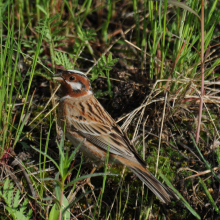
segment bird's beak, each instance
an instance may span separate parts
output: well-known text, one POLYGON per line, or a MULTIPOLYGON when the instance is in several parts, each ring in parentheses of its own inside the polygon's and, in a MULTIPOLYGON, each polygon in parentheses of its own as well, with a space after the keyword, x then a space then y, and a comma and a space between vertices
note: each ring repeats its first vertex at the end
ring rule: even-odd
POLYGON ((53 76, 53 80, 60 82, 62 82, 64 80, 61 73, 59 74, 54 74, 53 76))

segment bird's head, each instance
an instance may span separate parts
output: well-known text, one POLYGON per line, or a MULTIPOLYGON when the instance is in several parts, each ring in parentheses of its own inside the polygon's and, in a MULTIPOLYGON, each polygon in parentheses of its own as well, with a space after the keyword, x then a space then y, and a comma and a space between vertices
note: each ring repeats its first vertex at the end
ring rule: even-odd
POLYGON ((54 75, 53 79, 61 83, 62 96, 65 97, 63 96, 78 97, 93 94, 89 79, 87 77, 84 73, 76 70, 62 70, 62 72, 58 74, 54 75))

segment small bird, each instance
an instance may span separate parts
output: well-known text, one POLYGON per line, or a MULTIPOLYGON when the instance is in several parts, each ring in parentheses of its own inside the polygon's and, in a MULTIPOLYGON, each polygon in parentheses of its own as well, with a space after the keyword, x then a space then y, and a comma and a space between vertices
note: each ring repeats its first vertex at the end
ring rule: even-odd
POLYGON ((109 152, 109 163, 122 164, 128 167, 163 203, 168 204, 172 199, 176 199, 178 198, 174 192, 169 188, 161 183, 150 171, 146 169, 146 163, 139 155, 137 151, 130 141, 125 133, 119 127, 114 120, 102 106, 94 96, 92 90, 90 82, 86 75, 82 72, 75 70, 62 70, 62 73, 55 75, 54 79, 61 83, 62 96, 59 103, 58 110, 58 124, 64 129, 65 120, 66 122, 65 135, 76 148, 82 141, 82 144, 79 150, 86 156, 95 161, 105 161, 107 152, 109 152))

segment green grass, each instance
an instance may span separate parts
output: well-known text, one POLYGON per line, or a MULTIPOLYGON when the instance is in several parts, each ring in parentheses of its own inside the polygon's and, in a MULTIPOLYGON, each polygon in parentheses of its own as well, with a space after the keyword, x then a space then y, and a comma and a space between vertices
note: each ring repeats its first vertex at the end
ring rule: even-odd
MULTIPOLYGON (((20 206, 10 209, 21 198, 20 191, 13 182, 12 176, 1 173, 1 199, 0 217, 6 219, 16 219, 16 211, 25 216, 31 212, 32 219, 61 218, 61 216, 80 218, 81 212, 86 210, 83 215, 90 219, 129 219, 150 219, 150 215, 160 219, 165 215, 172 219, 191 219, 205 216, 211 207, 213 219, 219 216, 219 200, 207 190, 220 181, 213 167, 220 167, 218 139, 219 133, 218 113, 207 103, 202 113, 207 117, 202 119, 200 142, 194 145, 190 135, 197 127, 197 112, 191 108, 199 98, 201 83, 201 40, 204 36, 204 76, 206 81, 214 82, 218 79, 220 58, 218 54, 220 7, 218 0, 205 1, 204 32, 201 32, 201 22, 199 18, 201 10, 201 0, 188 0, 185 5, 177 1, 167 0, 163 1, 90 1, 48 1, 44 0, 28 1, 0 1, 0 150, 1 166, 7 168, 19 153, 28 152, 35 164, 31 167, 23 161, 22 163, 38 197, 35 201, 28 188, 27 180, 21 173, 18 167, 14 167, 15 175, 25 187, 23 196, 24 212, 20 206), (129 137, 134 139, 139 136, 137 147, 140 153, 146 146, 145 157, 151 171, 155 172, 158 152, 159 136, 164 102, 162 98, 167 91, 168 97, 159 161, 160 180, 174 183, 176 189, 182 194, 180 183, 182 179, 196 173, 182 168, 189 167, 197 173, 210 169, 209 173, 184 181, 187 196, 180 201, 170 205, 168 210, 163 214, 161 203, 137 180, 126 170, 123 177, 117 176, 108 176, 107 160, 103 170, 93 175, 92 182, 97 187, 93 194, 87 186, 77 193, 78 180, 87 177, 90 170, 84 168, 86 158, 82 157, 77 166, 73 165, 73 159, 77 159, 76 153, 63 138, 55 144, 59 131, 56 120, 56 110, 51 111, 56 105, 56 98, 53 94, 56 87, 51 81, 47 87, 43 85, 61 66, 81 70, 88 73, 97 96, 110 113, 119 117, 121 112, 125 114, 133 112, 124 118, 123 128, 128 128, 129 137), (116 110, 113 106, 116 91, 122 80, 136 87, 133 94, 129 90, 118 91, 125 109, 116 110), (143 102, 146 106, 127 105, 125 100, 130 100, 135 92, 143 96, 143 102), (145 132, 148 132, 144 144, 142 130, 147 115, 151 116, 146 122, 145 132), (34 123, 29 122, 44 109, 45 110, 34 123), (177 144, 184 140, 190 151, 177 144), (150 87, 150 93, 143 94, 142 87, 150 87), (196 196, 192 193, 196 183, 199 187, 196 196), (54 171, 45 172, 50 166, 54 166, 54 171), (9 194, 4 190, 14 188, 9 194), (203 205, 210 202, 209 209, 203 205), (64 210, 60 209, 62 205, 66 206, 64 210), (45 102, 50 101, 45 109, 45 102), (37 170, 37 175, 31 175, 37 170), (182 208, 181 201, 186 209, 182 208)), ((218 85, 210 85, 205 82, 207 96, 205 102, 218 103, 218 85)), ((113 165, 110 169, 112 173, 120 173, 123 168, 113 165)))

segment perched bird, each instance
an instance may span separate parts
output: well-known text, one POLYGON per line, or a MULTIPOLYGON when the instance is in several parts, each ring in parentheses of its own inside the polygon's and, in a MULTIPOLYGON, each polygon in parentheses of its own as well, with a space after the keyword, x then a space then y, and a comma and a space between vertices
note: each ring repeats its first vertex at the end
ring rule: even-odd
POLYGON ((164 203, 169 203, 173 199, 178 198, 172 190, 164 185, 147 170, 145 161, 140 157, 135 148, 130 142, 126 134, 119 127, 114 120, 102 106, 94 96, 92 90, 89 80, 86 75, 82 72, 74 70, 65 70, 60 74, 56 74, 54 78, 57 81, 61 82, 62 97, 60 100, 58 108, 58 122, 62 129, 64 128, 64 124, 66 120, 65 135, 76 148, 83 140, 80 150, 86 156, 95 161, 104 161, 106 157, 107 152, 109 152, 109 162, 112 163, 125 165, 164 203))

